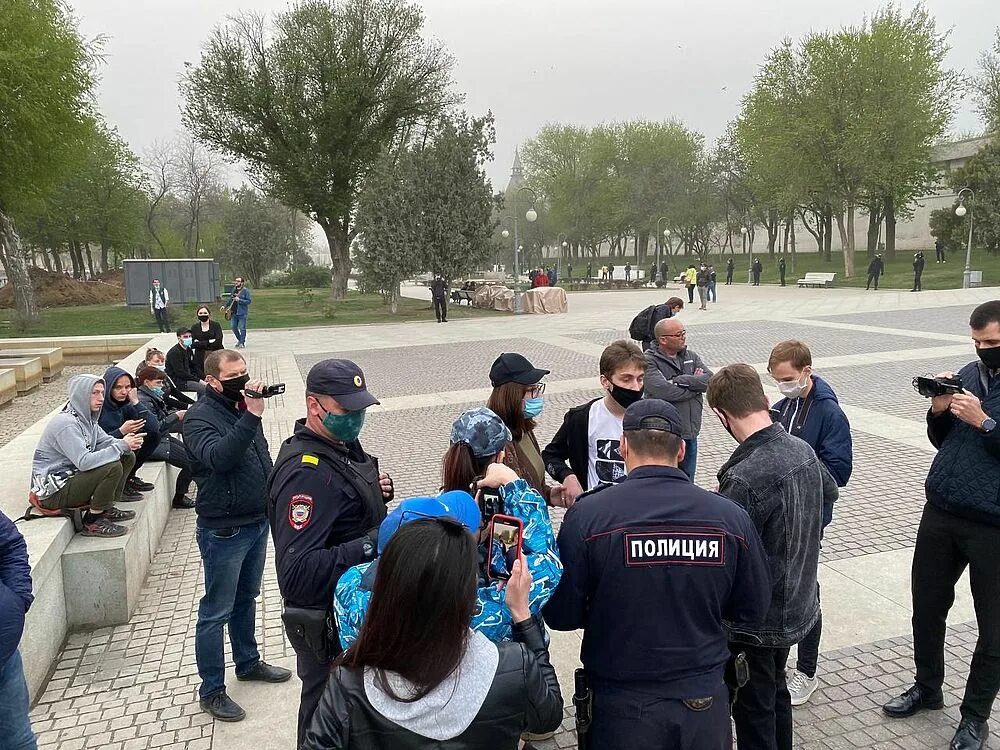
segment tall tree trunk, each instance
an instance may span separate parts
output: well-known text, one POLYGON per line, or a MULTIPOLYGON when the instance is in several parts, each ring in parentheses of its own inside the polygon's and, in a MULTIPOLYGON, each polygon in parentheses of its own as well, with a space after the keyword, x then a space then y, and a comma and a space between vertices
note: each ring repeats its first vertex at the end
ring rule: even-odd
POLYGON ((52 272, 51 260, 47 252, 42 248, 37 251, 41 258, 45 270, 52 272))
POLYGON ((96 278, 95 271, 90 243, 84 243, 86 255, 87 265, 89 270, 90 278, 92 279, 96 278))
POLYGON ((896 254, 895 250, 896 240, 896 220, 894 196, 888 195, 884 197, 885 215, 885 252, 887 260, 893 260, 896 254))
POLYGON ((767 220, 765 224, 768 235, 768 254, 773 257, 775 244, 778 238, 779 232, 779 218, 777 209, 771 208, 768 212, 767 220))
POLYGON ((350 252, 350 239, 346 227, 342 221, 320 223, 328 240, 331 262, 331 299, 337 300, 346 298, 351 265, 350 252))
POLYGON ((848 247, 849 243, 847 229, 846 231, 844 220, 844 212, 841 210, 836 213, 836 221, 841 242, 841 247, 842 251, 848 247))
POLYGON ((79 249, 79 246, 76 240, 70 240, 68 246, 73 272, 73 277, 76 279, 82 279, 84 274, 84 269, 82 261, 82 256, 79 249))
POLYGON ((38 321, 38 310, 26 260, 19 236, 16 231, 12 221, 4 212, 0 210, 0 261, 14 290, 15 308, 19 322, 25 326, 38 321))
POLYGON ((855 253, 856 249, 855 232, 855 215, 856 207, 853 199, 848 201, 847 209, 846 228, 848 241, 844 256, 845 266, 845 278, 852 278, 855 273, 855 253))
POLYGON ((832 205, 826 204, 824 212, 824 244, 823 253, 825 262, 832 262, 832 248, 833 226, 833 212, 832 205))
POLYGON ((795 215, 793 211, 789 219, 790 227, 790 243, 791 265, 790 269, 793 274, 795 273, 796 259, 796 247, 795 224, 795 215))
POLYGON ((102 239, 101 243, 100 264, 100 269, 102 273, 106 273, 109 269, 109 265, 108 261, 109 255, 109 246, 106 239, 102 239))
POLYGON ((867 234, 867 256, 870 261, 877 252, 877 246, 881 229, 881 217, 880 212, 877 208, 873 209, 870 205, 869 210, 869 218, 867 234))
POLYGON ((398 312, 400 293, 400 285, 397 283, 391 291, 389 297, 389 305, 390 313, 394 315, 398 312))
POLYGON ((62 274, 64 270, 63 268, 60 249, 59 247, 54 247, 50 249, 51 254, 54 268, 56 272, 62 274))

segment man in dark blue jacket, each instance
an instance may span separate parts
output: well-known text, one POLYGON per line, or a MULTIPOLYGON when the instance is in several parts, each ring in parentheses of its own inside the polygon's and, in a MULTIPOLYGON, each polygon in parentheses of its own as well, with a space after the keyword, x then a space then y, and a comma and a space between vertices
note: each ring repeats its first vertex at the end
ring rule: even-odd
POLYGON ((950 746, 951 750, 983 750, 988 740, 988 719, 1000 686, 1000 498, 1000 381, 1000 299, 979 305, 970 316, 970 329, 979 359, 963 367, 958 374, 963 393, 933 397, 927 417, 929 441, 938 449, 925 483, 926 503, 917 534, 912 565, 913 628, 916 677, 914 686, 882 707, 890 717, 908 717, 923 709, 943 708, 944 654, 947 615, 955 597, 955 585, 966 567, 970 569, 970 582, 979 633, 961 708, 961 721, 950 746))
POLYGON ((197 539, 204 567, 205 593, 200 602, 195 637, 196 662, 202 682, 199 691, 201 709, 222 721, 240 721, 246 712, 227 695, 225 684, 224 628, 228 626, 237 679, 280 683, 289 679, 291 671, 270 666, 261 660, 255 635, 255 599, 259 595, 266 554, 268 535, 266 483, 272 464, 262 426, 265 399, 246 397, 246 390, 260 392, 265 384, 249 379, 246 362, 238 352, 224 349, 212 352, 205 360, 206 394, 185 415, 182 430, 185 444, 190 454, 192 475, 198 487, 197 512, 197 539))
POLYGON ((112 437, 120 439, 131 433, 144 435, 142 446, 135 453, 135 463, 130 477, 126 482, 122 497, 123 501, 141 500, 141 493, 153 490, 154 486, 138 477, 136 472, 158 447, 161 439, 158 420, 154 412, 141 403, 135 379, 126 371, 118 367, 110 367, 104 372, 105 394, 105 403, 99 417, 99 426, 112 437))
POLYGON ((33 600, 31 574, 25 541, 13 522, 0 512, 0 727, 4 732, 0 745, 11 750, 35 750, 36 742, 29 720, 29 697, 18 647, 24 627, 25 615, 33 600))
POLYGON ((726 628, 760 621, 768 609, 771 587, 762 543, 747 513, 729 500, 695 486, 678 467, 685 449, 680 416, 674 406, 656 398, 636 402, 624 412, 620 451, 628 468, 625 480, 581 495, 565 516, 557 541, 565 572, 542 614, 554 630, 584 630, 581 659, 594 695, 590 747, 654 750, 722 750, 731 748, 728 692, 723 680, 729 656, 726 628))
MULTIPOLYGON (((853 447, 849 421, 840 406, 835 393, 826 381, 813 374, 811 352, 803 342, 789 339, 773 347, 768 364, 768 370, 784 397, 772 407, 772 415, 790 434, 803 440, 809 444, 840 487, 846 486, 853 470, 853 447)), ((793 707, 808 701, 818 685, 816 670, 822 630, 822 611, 810 633, 798 644, 796 667, 787 681, 793 707)), ((832 521, 833 503, 823 507, 823 528, 832 521)))

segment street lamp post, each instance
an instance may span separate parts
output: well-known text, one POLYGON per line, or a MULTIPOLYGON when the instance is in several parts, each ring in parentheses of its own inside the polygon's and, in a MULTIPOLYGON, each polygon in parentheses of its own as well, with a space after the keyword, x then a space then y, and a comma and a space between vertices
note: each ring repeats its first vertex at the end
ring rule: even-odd
MULTIPOLYGON (((510 222, 513 222, 513 226, 516 227, 516 217, 512 217, 508 216, 503 218, 501 221, 501 227, 510 222)), ((511 236, 511 232, 505 227, 500 234, 505 240, 511 236)), ((515 258, 517 253, 517 242, 515 238, 512 248, 513 249, 515 258)))
POLYGON ((971 288, 971 259, 973 232, 973 215, 971 202, 975 197, 974 192, 971 188, 965 187, 958 192, 959 204, 955 209, 955 213, 959 218, 964 217, 967 212, 969 216, 969 227, 966 259, 963 277, 963 288, 971 288), (965 207, 966 199, 970 200, 970 205, 968 209, 965 207))
POLYGON ((741 226, 740 231, 742 238, 742 251, 745 255, 747 251, 747 245, 746 247, 747 240, 748 230, 746 226, 741 226))
MULTIPOLYGON (((535 209, 535 205, 537 201, 537 197, 534 191, 527 186, 523 186, 518 189, 516 196, 519 196, 523 192, 529 193, 531 197, 531 205, 525 213, 525 219, 530 223, 537 221, 537 213, 535 209)), ((518 232, 518 227, 516 205, 516 197, 515 200, 514 233, 514 241, 515 247, 520 248, 518 232)), ((519 253, 515 253, 515 282, 520 282, 520 264, 519 253)))
POLYGON ((562 268, 559 269, 559 274, 561 277, 566 264, 566 258, 564 257, 567 251, 568 245, 568 235, 564 232, 560 232, 557 236, 557 244, 560 248, 560 252, 559 261, 562 262, 562 268))
MULTIPOLYGON (((661 217, 657 219, 656 228, 656 263, 654 277, 651 281, 655 281, 655 273, 659 273, 662 266, 661 257, 661 252, 663 245, 661 238, 661 232, 660 227, 662 222, 668 221, 667 217, 661 217)), ((664 228, 662 232, 662 236, 664 239, 669 237, 669 228, 664 228)))

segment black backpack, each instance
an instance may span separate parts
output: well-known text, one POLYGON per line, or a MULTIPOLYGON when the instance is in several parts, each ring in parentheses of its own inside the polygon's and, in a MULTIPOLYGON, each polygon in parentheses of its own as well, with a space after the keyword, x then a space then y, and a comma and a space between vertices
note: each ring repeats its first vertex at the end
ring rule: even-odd
POLYGON ((632 339, 640 342, 649 339, 652 317, 657 305, 651 305, 638 313, 633 319, 629 327, 629 335, 632 339))

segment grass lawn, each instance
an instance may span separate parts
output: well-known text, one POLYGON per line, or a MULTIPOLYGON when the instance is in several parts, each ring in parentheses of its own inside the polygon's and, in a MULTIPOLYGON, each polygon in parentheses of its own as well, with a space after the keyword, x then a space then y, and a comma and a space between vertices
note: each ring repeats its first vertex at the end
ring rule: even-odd
MULTIPOLYGON (((305 304, 297 289, 254 289, 248 325, 257 329, 347 325, 371 323, 390 323, 421 320, 435 320, 431 302, 404 297, 400 300, 398 313, 393 316, 379 295, 362 295, 352 291, 344 301, 330 302, 323 290, 315 292, 311 303, 305 304), (324 309, 328 305, 334 310, 331 318, 324 309)), ((0 309, 0 336, 49 336, 145 333, 155 334, 157 327, 147 308, 129 308, 123 305, 93 305, 42 309, 40 322, 26 331, 18 331, 13 322, 14 310, 0 309)), ((449 304, 449 320, 503 314, 462 305, 449 304)), ((196 321, 196 304, 172 306, 171 325, 191 324, 196 321)), ((211 305, 213 318, 217 318, 225 329, 229 327, 216 305, 211 305)))

